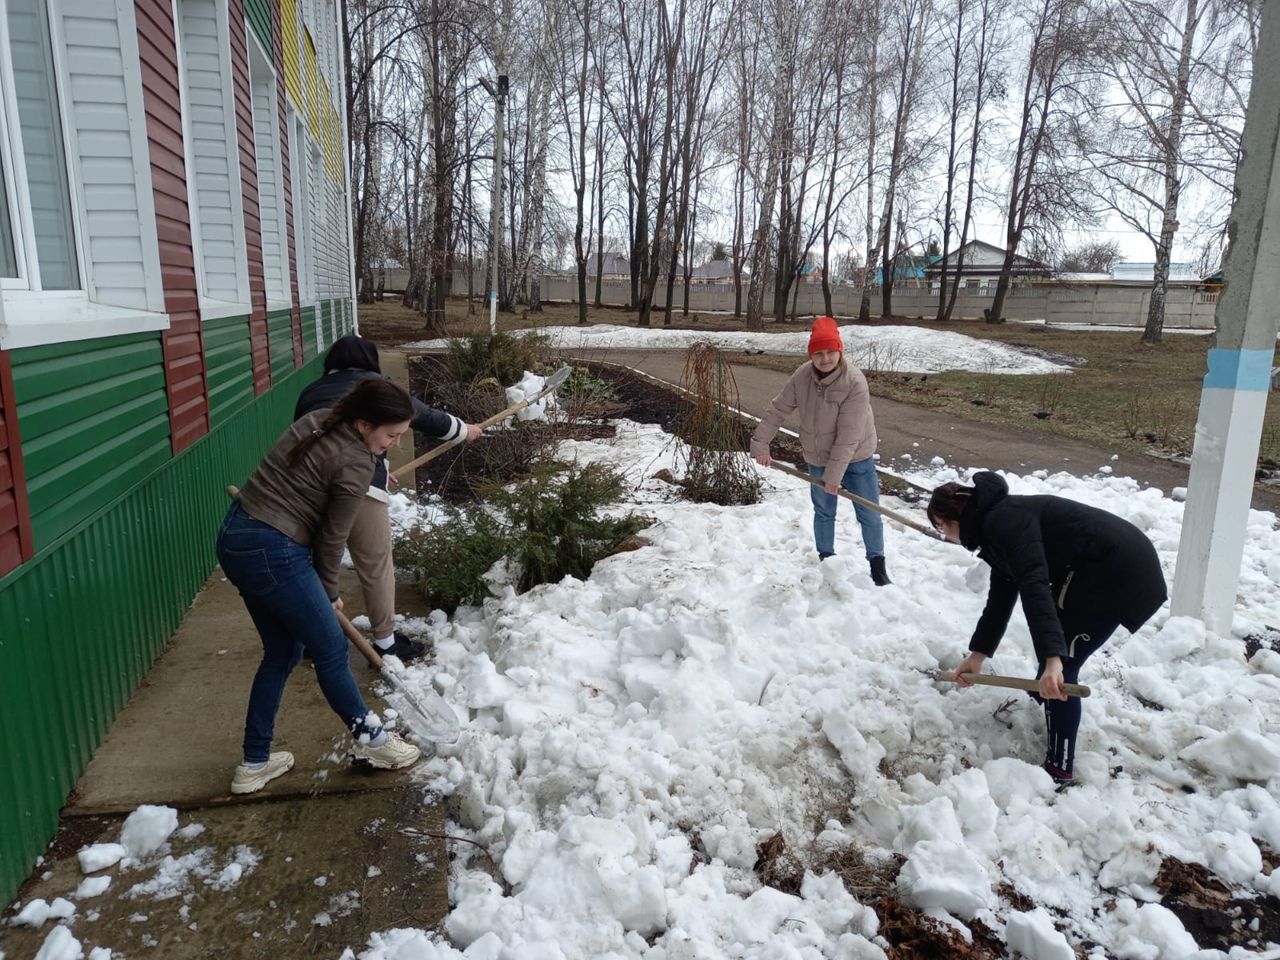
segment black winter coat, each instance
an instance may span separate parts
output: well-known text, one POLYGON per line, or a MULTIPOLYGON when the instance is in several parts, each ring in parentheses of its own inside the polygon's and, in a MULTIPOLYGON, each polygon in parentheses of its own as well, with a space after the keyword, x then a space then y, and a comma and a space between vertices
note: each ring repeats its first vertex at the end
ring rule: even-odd
MULTIPOLYGON (((295 406, 294 421, 315 410, 334 406, 363 380, 382 378, 382 374, 374 370, 355 368, 335 369, 304 388, 295 406)), ((445 442, 454 440, 465 432, 465 423, 458 418, 430 407, 412 397, 415 415, 411 423, 414 430, 445 442)), ((386 455, 378 457, 371 488, 385 492, 389 486, 386 455)))
POLYGON ((1157 555, 1149 539, 1132 523, 1103 510, 1057 496, 1009 496, 1007 483, 998 474, 982 471, 973 477, 975 490, 960 518, 960 541, 991 566, 991 581, 986 605, 969 644, 970 650, 993 655, 1005 631, 1016 600, 1020 597, 1038 659, 1068 655, 1061 618, 1069 616, 1074 624, 1119 623, 1132 633, 1141 627, 1167 599, 1167 589, 1157 555))

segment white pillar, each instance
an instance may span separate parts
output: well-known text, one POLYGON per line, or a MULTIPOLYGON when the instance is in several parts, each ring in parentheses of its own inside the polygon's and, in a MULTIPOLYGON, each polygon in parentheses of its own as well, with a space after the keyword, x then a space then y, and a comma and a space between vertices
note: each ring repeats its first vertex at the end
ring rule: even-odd
POLYGON ((1224 288, 1217 305, 1215 342, 1209 353, 1196 430, 1187 501, 1175 573, 1171 608, 1173 614, 1202 618, 1209 629, 1224 635, 1231 627, 1256 464, 1280 316, 1280 156, 1280 27, 1280 2, 1263 4, 1262 24, 1242 142, 1242 158, 1236 174, 1236 197, 1229 226, 1230 245, 1224 261, 1224 288))

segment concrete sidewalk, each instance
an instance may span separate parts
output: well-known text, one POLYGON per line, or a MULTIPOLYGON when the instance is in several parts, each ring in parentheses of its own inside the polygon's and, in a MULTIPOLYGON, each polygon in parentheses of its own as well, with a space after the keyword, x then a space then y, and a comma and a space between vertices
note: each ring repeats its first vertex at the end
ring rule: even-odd
MULTIPOLYGON (((88 955, 92 947, 109 947, 116 956, 184 958, 338 957, 347 945, 359 951, 372 932, 397 927, 435 928, 448 910, 448 867, 442 807, 427 800, 409 772, 357 773, 347 764, 347 735, 327 704, 305 659, 291 675, 279 713, 274 747, 295 754, 295 767, 256 795, 229 795, 231 773, 239 760, 244 713, 262 645, 236 590, 215 570, 164 651, 112 726, 64 808, 61 829, 41 864, 19 893, 19 901, 65 897, 77 907, 69 929, 88 955), (171 862, 101 871, 112 878, 107 892, 89 899, 73 898, 82 876, 76 854, 86 844, 117 841, 125 816, 144 802, 178 809, 180 833, 170 838, 171 862), (219 882, 241 870, 237 883, 219 882)), ((36 930, 0 924, 0 952, 9 958, 33 958, 55 924, 51 919, 36 930)), ((352 648, 351 668, 371 708, 383 709, 378 676, 352 648)), ((342 592, 349 616, 361 615, 364 604, 353 572, 343 571, 342 592)), ((428 613, 414 588, 405 584, 397 596, 398 611, 419 617, 428 613)), ((386 356, 388 372, 403 381, 403 359, 386 356)), ((92 622, 85 619, 86 642, 92 642, 92 622)), ((398 450, 400 463, 414 454, 398 450)))

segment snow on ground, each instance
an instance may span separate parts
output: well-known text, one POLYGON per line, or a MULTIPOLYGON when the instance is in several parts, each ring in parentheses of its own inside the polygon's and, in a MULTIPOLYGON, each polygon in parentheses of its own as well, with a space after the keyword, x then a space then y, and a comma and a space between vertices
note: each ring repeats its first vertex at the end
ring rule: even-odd
MULTIPOLYGON (((840 329, 848 358, 861 369, 890 372, 929 373, 953 370, 1022 375, 1068 372, 1070 368, 998 342, 914 326, 845 326, 840 329)), ((803 356, 807 353, 808 329, 785 333, 769 333, 652 328, 600 324, 588 326, 545 326, 527 332, 548 337, 551 345, 562 350, 589 349, 685 349, 694 341, 711 342, 723 349, 774 354, 803 356)), ((450 341, 439 339, 405 344, 410 349, 444 349, 450 341)))
MULTIPOLYGON (((1280 850, 1280 752, 1273 742, 1280 716, 1280 654, 1245 660, 1240 634, 1280 620, 1280 537, 1272 514, 1251 512, 1234 636, 1207 635, 1200 622, 1160 613, 1134 637, 1120 631, 1083 671, 1095 694, 1085 702, 1075 786, 1059 795, 1042 769, 1044 715, 1030 699, 983 687, 963 690, 930 678, 962 657, 985 598, 987 567, 968 552, 889 525, 886 550, 893 587, 872 587, 851 512, 842 513, 837 557, 820 565, 814 554, 805 484, 770 470, 765 500, 747 508, 682 503, 652 474, 671 465, 672 439, 655 427, 622 421, 615 440, 565 443, 563 457, 614 464, 633 484, 631 507, 657 518, 645 548, 606 559, 585 582, 570 579, 421 624, 436 642, 437 663, 409 668, 411 677, 436 684, 464 720, 463 737, 418 769, 434 789, 452 797, 456 832, 485 845, 502 871, 496 880, 475 848, 458 843, 446 944, 421 930, 386 930, 355 953, 363 960, 466 958, 881 958, 876 915, 821 866, 844 848, 863 848, 873 860, 904 855, 898 893, 907 903, 960 924, 979 917, 1031 958, 1069 957, 1067 944, 1100 943, 1107 955, 1138 960, 1202 955, 1173 913, 1155 903, 1154 875, 1164 855, 1206 865, 1232 883, 1280 895, 1280 873, 1264 877, 1259 843, 1280 850), (761 885, 753 871, 757 843, 779 831, 810 869, 797 897, 761 885), (1019 914, 1000 894, 1006 882, 1040 908, 1019 914)), ((1171 578, 1184 505, 1121 476, 1006 476, 1014 493, 1051 493, 1081 499, 1127 517, 1151 537, 1171 578)), ((1025 622, 1017 612, 992 668, 1028 678, 1036 669, 1025 622)), ((930 486, 959 475, 936 462, 910 474, 930 486)))

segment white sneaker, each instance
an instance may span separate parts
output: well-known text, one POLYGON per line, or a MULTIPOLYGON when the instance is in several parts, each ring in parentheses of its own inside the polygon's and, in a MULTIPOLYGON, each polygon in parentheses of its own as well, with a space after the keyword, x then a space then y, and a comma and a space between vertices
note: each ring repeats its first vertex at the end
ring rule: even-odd
POLYGON ((263 788, 267 783, 289 771, 294 764, 294 756, 287 751, 271 752, 265 765, 257 769, 251 769, 243 764, 237 765, 230 788, 231 794, 245 794, 255 792, 263 788))
POLYGON ((403 739, 397 733, 387 732, 385 741, 376 747, 357 741, 352 750, 353 759, 378 769, 399 769, 413 765, 420 759, 421 751, 417 746, 403 739))

